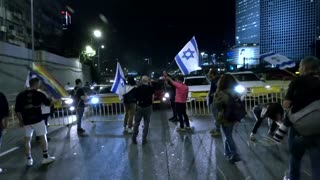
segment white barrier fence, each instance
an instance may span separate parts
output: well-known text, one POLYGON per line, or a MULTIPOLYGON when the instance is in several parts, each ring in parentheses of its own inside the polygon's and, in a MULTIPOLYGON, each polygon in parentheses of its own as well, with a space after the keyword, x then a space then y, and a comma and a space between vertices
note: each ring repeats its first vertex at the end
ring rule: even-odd
MULTIPOLYGON (((100 103, 102 104, 91 105, 85 108, 84 120, 92 122, 103 121, 122 121, 124 118, 124 114, 125 110, 122 103, 100 103)), ((248 112, 255 106, 259 104, 263 104, 273 102, 277 102, 282 104, 283 100, 284 100, 285 92, 280 92, 276 93, 252 94, 246 95, 243 100, 245 105, 246 111, 248 112)), ((75 123, 77 119, 75 111, 71 111, 66 107, 62 108, 56 109, 49 119, 49 124, 52 126, 58 126, 69 125, 75 123)), ((193 100, 187 103, 187 113, 190 117, 195 116, 212 115, 212 109, 206 105, 206 98, 194 98, 193 100)), ((18 125, 18 121, 14 112, 14 106, 11 106, 11 116, 8 123, 9 127, 15 127, 18 125)))

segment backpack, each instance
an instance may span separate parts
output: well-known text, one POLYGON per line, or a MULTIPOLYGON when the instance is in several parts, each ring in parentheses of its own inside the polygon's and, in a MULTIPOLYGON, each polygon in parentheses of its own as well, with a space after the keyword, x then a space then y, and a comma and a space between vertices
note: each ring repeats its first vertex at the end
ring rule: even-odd
POLYGON ((320 134, 320 100, 316 100, 305 107, 299 111, 295 113, 291 113, 291 110, 288 115, 290 121, 293 125, 294 129, 301 135, 303 136, 318 135, 320 134))
POLYGON ((245 107, 243 103, 239 97, 235 97, 230 94, 231 93, 225 93, 229 96, 229 100, 224 109, 224 119, 225 119, 230 122, 239 122, 245 117, 247 113, 246 112, 245 107))

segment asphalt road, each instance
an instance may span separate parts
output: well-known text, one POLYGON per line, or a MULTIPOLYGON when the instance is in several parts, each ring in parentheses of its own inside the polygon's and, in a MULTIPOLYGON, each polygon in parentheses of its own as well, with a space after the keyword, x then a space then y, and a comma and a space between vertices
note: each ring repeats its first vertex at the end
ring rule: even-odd
MULTIPOLYGON (((235 164, 228 163, 223 156, 223 149, 222 138, 213 139, 208 132, 213 127, 212 118, 208 116, 191 117, 191 124, 194 128, 194 132, 180 134, 175 131, 177 125, 167 120, 170 115, 170 111, 155 111, 152 115, 151 125, 148 138, 149 142, 146 146, 141 146, 141 134, 137 146, 131 143, 130 135, 122 133, 122 122, 118 121, 90 123, 85 122, 86 136, 77 136, 76 127, 54 127, 49 135, 51 139, 49 146, 49 153, 57 158, 56 162, 46 166, 41 165, 42 156, 39 142, 33 142, 33 150, 34 166, 26 168, 21 129, 12 129, 5 135, 2 152, 12 149, 14 151, 0 155, 0 165, 5 171, 0 176, 0 180, 131 180, 213 180, 273 180, 282 179, 288 163, 288 153, 285 145, 263 146, 261 142, 255 145, 246 143, 253 123, 250 119, 238 125, 234 133, 235 140, 243 161, 235 164)), ((303 180, 310 180, 310 173, 309 162, 306 155, 303 164, 303 180)), ((264 126, 259 132, 262 136, 268 132, 264 126)))

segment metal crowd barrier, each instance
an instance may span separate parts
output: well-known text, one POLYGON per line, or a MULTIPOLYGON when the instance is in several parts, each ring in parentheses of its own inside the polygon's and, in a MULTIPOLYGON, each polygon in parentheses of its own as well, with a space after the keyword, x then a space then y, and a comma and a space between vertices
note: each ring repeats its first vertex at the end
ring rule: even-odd
MULTIPOLYGON (((88 105, 85 109, 84 120, 91 122, 106 121, 123 121, 124 117, 124 108, 123 103, 119 102, 114 102, 112 103, 103 103, 92 105, 88 105)), ((255 93, 247 94, 243 99, 247 113, 251 110, 255 105, 268 103, 273 102, 277 102, 282 104, 283 100, 284 100, 285 92, 278 92, 274 93, 255 93)), ((58 126, 69 125, 75 123, 77 119, 76 115, 76 111, 70 111, 68 107, 62 107, 54 110, 56 111, 51 115, 48 122, 50 126, 58 126)), ((189 117, 195 116, 212 115, 211 108, 207 106, 206 97, 196 97, 190 99, 187 103, 187 113, 189 117)), ((18 127, 18 121, 14 112, 14 106, 10 106, 10 117, 8 123, 9 127, 18 127)))

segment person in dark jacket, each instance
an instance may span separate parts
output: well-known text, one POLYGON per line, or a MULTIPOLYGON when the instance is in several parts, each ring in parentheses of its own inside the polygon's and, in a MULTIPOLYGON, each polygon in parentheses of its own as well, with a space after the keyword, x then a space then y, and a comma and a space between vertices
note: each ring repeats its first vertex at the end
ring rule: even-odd
POLYGON ((252 111, 254 119, 256 121, 254 126, 250 135, 250 140, 254 141, 256 140, 255 135, 257 132, 263 120, 268 119, 271 123, 271 125, 268 132, 269 136, 273 136, 278 126, 278 122, 279 123, 282 121, 284 113, 284 111, 281 104, 279 103, 266 103, 268 104, 263 104, 255 106, 252 111))
MULTIPOLYGON (((208 73, 208 77, 211 81, 210 90, 207 97, 208 106, 211 106, 213 115, 214 118, 216 116, 217 110, 213 103, 213 102, 214 93, 216 92, 218 80, 219 80, 219 76, 217 76, 217 72, 215 70, 211 69, 208 73)), ((211 130, 210 133, 212 137, 217 137, 221 136, 220 128, 220 124, 218 123, 216 119, 214 121, 214 129, 211 130)))
POLYGON ((137 87, 136 94, 137 105, 135 114, 134 131, 133 129, 132 142, 133 144, 137 144, 137 138, 139 131, 139 127, 143 117, 144 120, 144 125, 142 139, 142 143, 144 146, 147 142, 147 137, 149 130, 150 119, 152 111, 152 107, 154 95, 154 90, 151 84, 150 80, 148 76, 143 76, 141 80, 141 85, 137 87))
MULTIPOLYGON (((279 128, 274 137, 274 140, 281 141, 289 128, 289 133, 288 142, 290 155, 289 160, 289 173, 283 178, 286 180, 297 180, 301 179, 300 170, 302 158, 307 149, 310 157, 311 167, 313 179, 317 180, 320 179, 320 135, 308 136, 301 136, 294 128, 288 117, 286 117, 283 124, 279 128)), ((301 110, 308 105, 313 102, 320 99, 320 60, 315 57, 305 57, 300 63, 299 71, 301 76, 298 77, 290 83, 285 99, 283 103, 283 108, 287 109, 291 108, 291 113, 295 113, 301 110)), ((315 119, 316 122, 318 119, 315 119)))
MULTIPOLYGON (((176 89, 174 85, 169 81, 165 79, 166 90, 168 90, 170 98, 170 103, 173 115, 170 119, 169 117, 169 121, 179 121, 177 117, 176 109, 175 104, 176 89)), ((167 74, 171 79, 173 77, 171 76, 165 71, 163 71, 163 76, 164 78, 167 74)))
MULTIPOLYGON (((2 134, 3 130, 7 127, 7 118, 9 115, 9 107, 8 102, 4 94, 0 92, 0 148, 1 146, 2 138, 2 134)), ((0 174, 1 174, 3 170, 0 167, 0 174)))
POLYGON ((123 96, 123 101, 125 109, 124 126, 124 132, 132 133, 133 131, 132 126, 133 128, 133 120, 136 107, 136 83, 133 77, 129 76, 127 79, 127 82, 125 92, 123 96))

